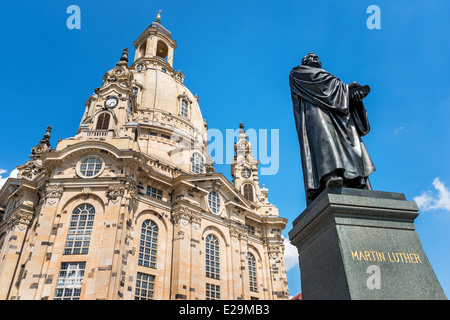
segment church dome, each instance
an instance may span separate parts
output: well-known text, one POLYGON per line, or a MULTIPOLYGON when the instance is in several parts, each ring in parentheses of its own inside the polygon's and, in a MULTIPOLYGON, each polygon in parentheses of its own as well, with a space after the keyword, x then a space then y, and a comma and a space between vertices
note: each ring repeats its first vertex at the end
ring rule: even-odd
POLYGON ((133 122, 138 123, 141 132, 139 143, 141 150, 162 160, 188 171, 192 171, 191 160, 193 153, 200 153, 202 165, 210 161, 206 148, 207 132, 207 125, 203 118, 197 97, 184 85, 184 74, 180 71, 176 71, 173 67, 173 58, 176 42, 172 38, 170 33, 158 20, 150 25, 139 37, 135 42, 135 56, 133 64, 129 68, 133 74, 132 86, 136 96, 137 109, 133 117, 133 122), (182 154, 178 153, 180 146, 191 150, 182 154), (182 163, 178 163, 182 157, 182 163), (155 140, 150 143, 150 139, 155 140))

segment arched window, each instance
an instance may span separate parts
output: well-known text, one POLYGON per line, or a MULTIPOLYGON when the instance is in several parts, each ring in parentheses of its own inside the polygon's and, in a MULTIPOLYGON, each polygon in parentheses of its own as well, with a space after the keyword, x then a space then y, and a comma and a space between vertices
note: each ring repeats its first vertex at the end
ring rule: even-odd
POLYGON ((145 41, 140 47, 139 51, 140 55, 140 57, 141 57, 145 56, 146 52, 146 47, 147 45, 145 41))
POLYGON ((149 220, 145 220, 142 225, 141 232, 140 245, 138 263, 139 265, 152 268, 156 268, 157 241, 158 235, 158 227, 153 221, 149 220))
POLYGON ((69 230, 67 238, 65 247, 64 254, 86 254, 88 253, 91 237, 95 215, 95 210, 93 206, 89 204, 82 204, 77 206, 72 213, 69 230))
POLYGON ((205 247, 206 273, 206 277, 216 279, 220 279, 220 273, 219 242, 217 238, 211 234, 206 237, 205 247))
POLYGON ((256 265, 256 260, 253 254, 252 254, 248 252, 247 257, 248 262, 249 278, 250 291, 254 292, 258 292, 257 285, 256 265))
POLYGON ((189 116, 189 104, 187 100, 186 99, 182 99, 181 102, 181 107, 180 114, 185 117, 188 118, 189 116))
POLYGON ((251 184, 245 184, 243 187, 243 193, 245 198, 249 201, 253 202, 254 200, 253 188, 251 184))
POLYGON ((194 153, 192 156, 191 160, 192 166, 192 170, 193 172, 198 174, 203 173, 203 157, 198 153, 194 153))
POLYGON ((105 112, 104 112, 100 114, 97 119, 96 130, 108 130, 109 128, 110 117, 111 117, 109 113, 105 112))
POLYGON ((162 41, 158 41, 157 46, 157 48, 156 55, 164 59, 166 59, 166 58, 168 54, 168 46, 162 41))

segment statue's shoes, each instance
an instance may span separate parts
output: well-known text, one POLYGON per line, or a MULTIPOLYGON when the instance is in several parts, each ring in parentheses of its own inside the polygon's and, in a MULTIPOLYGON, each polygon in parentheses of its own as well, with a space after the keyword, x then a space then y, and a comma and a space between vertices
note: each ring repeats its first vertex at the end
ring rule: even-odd
POLYGON ((329 188, 335 189, 342 188, 343 186, 343 178, 335 176, 327 180, 326 185, 329 188))

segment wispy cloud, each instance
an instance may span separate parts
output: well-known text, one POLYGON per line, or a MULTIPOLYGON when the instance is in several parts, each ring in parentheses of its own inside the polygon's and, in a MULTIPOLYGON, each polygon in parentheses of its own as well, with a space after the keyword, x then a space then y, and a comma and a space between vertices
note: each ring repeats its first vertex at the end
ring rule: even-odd
POLYGON ((7 173, 8 171, 4 169, 0 169, 0 188, 2 188, 5 183, 6 183, 7 179, 11 177, 12 178, 16 178, 18 173, 18 169, 16 169, 12 170, 8 177, 3 178, 3 174, 7 173))
POLYGON ((285 257, 285 263, 286 271, 296 266, 298 266, 298 252, 296 247, 291 244, 289 240, 283 237, 284 241, 285 251, 284 259, 285 257))
POLYGON ((421 195, 414 198, 420 209, 424 211, 436 210, 437 209, 442 209, 450 212, 450 190, 446 187, 444 183, 440 181, 439 177, 436 177, 433 182, 433 184, 435 191, 427 191, 422 193, 421 195))
POLYGON ((401 126, 399 127, 395 129, 394 129, 393 133, 394 131, 394 134, 398 134, 399 133, 403 130, 404 130, 404 126, 401 126))

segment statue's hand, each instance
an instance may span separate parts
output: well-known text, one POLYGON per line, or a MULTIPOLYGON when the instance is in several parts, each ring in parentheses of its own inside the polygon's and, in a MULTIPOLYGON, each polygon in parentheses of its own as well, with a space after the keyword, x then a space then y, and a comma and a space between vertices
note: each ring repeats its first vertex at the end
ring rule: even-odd
POLYGON ((364 94, 359 90, 354 90, 351 94, 350 98, 354 101, 359 102, 363 100, 364 96, 364 94))

